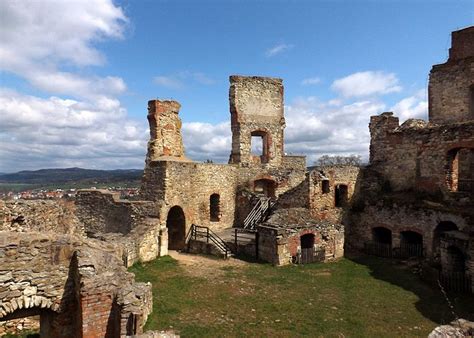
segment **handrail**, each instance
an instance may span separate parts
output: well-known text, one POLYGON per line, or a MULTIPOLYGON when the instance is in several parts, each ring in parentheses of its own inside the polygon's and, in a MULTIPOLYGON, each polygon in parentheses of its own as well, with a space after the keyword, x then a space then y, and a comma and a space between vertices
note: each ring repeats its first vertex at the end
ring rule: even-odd
POLYGON ((275 204, 274 200, 268 197, 260 197, 259 199, 245 219, 243 229, 254 229, 256 224, 262 222, 267 215, 271 207, 275 204))
POLYGON ((198 237, 207 239, 207 244, 210 241, 215 244, 215 246, 223 252, 226 258, 228 257, 229 253, 231 253, 230 249, 224 241, 215 233, 210 229, 208 227, 192 224, 187 240, 194 238, 195 241, 198 237))

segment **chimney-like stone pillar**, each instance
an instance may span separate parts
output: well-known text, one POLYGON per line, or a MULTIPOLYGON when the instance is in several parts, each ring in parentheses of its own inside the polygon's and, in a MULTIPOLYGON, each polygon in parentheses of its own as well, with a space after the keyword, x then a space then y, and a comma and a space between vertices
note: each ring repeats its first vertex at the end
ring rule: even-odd
POLYGON ((182 123, 178 115, 179 110, 181 106, 177 101, 165 100, 150 100, 148 103, 148 113, 147 117, 149 122, 150 134, 150 139, 148 143, 147 156, 146 160, 147 164, 151 161, 160 160, 185 160, 181 129, 182 123))

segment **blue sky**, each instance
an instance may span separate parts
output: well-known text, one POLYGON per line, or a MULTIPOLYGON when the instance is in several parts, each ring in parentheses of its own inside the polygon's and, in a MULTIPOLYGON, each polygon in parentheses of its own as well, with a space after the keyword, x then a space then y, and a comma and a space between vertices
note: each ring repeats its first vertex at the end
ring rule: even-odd
POLYGON ((323 154, 359 154, 366 159, 368 154, 368 124, 370 116, 391 109, 403 120, 410 117, 423 118, 427 116, 426 90, 430 65, 445 62, 450 44, 450 32, 474 24, 474 1, 115 1, 105 0, 83 1, 7 1, 0 2, 0 172, 50 167, 125 168, 142 168, 147 139, 146 104, 151 98, 174 98, 182 104, 183 135, 188 156, 198 161, 210 158, 225 163, 230 151, 230 135, 228 97, 228 76, 232 74, 273 76, 283 78, 285 87, 286 152, 307 154, 309 164, 323 154))

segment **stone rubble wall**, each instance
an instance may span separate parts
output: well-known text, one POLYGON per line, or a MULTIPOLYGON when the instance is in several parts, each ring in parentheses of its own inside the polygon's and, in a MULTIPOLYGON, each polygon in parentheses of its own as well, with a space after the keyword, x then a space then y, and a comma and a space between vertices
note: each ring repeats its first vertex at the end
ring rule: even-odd
POLYGON ((76 214, 78 218, 84 225, 86 233, 90 234, 111 232, 116 233, 128 234, 133 229, 142 223, 145 218, 150 217, 158 217, 157 210, 154 203, 147 201, 140 201, 120 200, 118 193, 115 193, 104 190, 79 190, 76 196, 76 214))
POLYGON ((283 131, 285 127, 283 97, 283 85, 281 79, 262 77, 234 76, 230 76, 230 84, 229 95, 231 119, 232 137, 232 149, 229 163, 241 163, 250 165, 261 162, 259 158, 251 154, 251 132, 258 132, 263 133, 266 135, 263 141, 266 155, 266 159, 262 162, 267 162, 271 165, 279 165, 282 161, 284 153, 283 131))
POLYGON ((181 131, 182 123, 178 115, 180 107, 179 103, 175 101, 170 101, 150 100, 148 103, 148 113, 147 117, 149 122, 150 130, 150 140, 148 143, 148 148, 146 162, 154 161, 164 157, 176 160, 180 159, 184 159, 184 149, 181 131))
POLYGON ((318 219, 330 221, 336 223, 345 223, 345 213, 351 207, 353 196, 358 189, 358 181, 360 177, 360 172, 361 168, 357 166, 345 165, 334 166, 328 166, 314 169, 309 175, 309 207, 313 216, 318 219), (346 205, 340 207, 336 207, 335 202, 336 186, 341 184, 346 185, 348 190, 347 193, 347 201, 346 205), (329 180, 329 191, 324 193, 322 186, 324 178, 329 180))
POLYGON ((29 232, 29 231, 52 232, 62 234, 76 234, 81 235, 85 232, 83 226, 75 214, 75 207, 74 202, 62 200, 26 200, 8 201, 0 200, 0 231, 29 232))
POLYGON ((342 258, 344 254, 344 227, 340 224, 335 224, 325 221, 316 221, 308 209, 302 208, 289 208, 287 209, 279 209, 273 213, 267 221, 257 227, 259 243, 258 242, 259 254, 259 259, 272 263, 274 265, 283 265, 292 264, 293 258, 297 255, 301 248, 301 236, 312 233, 315 237, 315 250, 324 252, 324 262, 342 258))
POLYGON ((428 125, 422 128, 399 128, 398 119, 391 113, 384 113, 378 116, 372 116, 370 124, 371 137, 370 154, 370 162, 372 169, 379 172, 388 182, 392 190, 396 191, 411 190, 421 190, 435 193, 439 191, 448 192, 447 179, 448 151, 458 148, 474 148, 474 121, 448 125, 428 125))
POLYGON ((429 90, 429 118, 431 123, 452 123, 470 121, 474 120, 474 108, 471 96, 474 92, 474 27, 470 27, 452 33, 452 46, 449 53, 449 58, 447 62, 443 64, 433 66, 430 73, 429 90))
POLYGON ((127 272, 114 244, 81 237, 33 232, 26 233, 0 232, 0 320, 7 320, 30 315, 40 315, 41 327, 40 335, 50 337, 84 337, 123 336, 143 332, 142 328, 152 309, 151 284, 135 283, 133 274, 127 272), (137 322, 137 332, 131 332, 130 319, 137 322))
POLYGON ((429 208, 423 208, 412 205, 400 204, 384 205, 382 201, 375 205, 366 205, 361 212, 352 212, 350 225, 347 230, 348 245, 352 248, 361 250, 365 242, 372 240, 372 229, 375 227, 384 227, 392 231, 392 244, 394 248, 400 245, 400 232, 405 231, 413 231, 423 235, 423 245, 427 256, 431 257, 433 242, 433 233, 438 224, 443 221, 450 221, 456 224, 460 230, 469 232, 470 225, 472 221, 468 215, 464 215, 455 211, 438 210, 429 208))

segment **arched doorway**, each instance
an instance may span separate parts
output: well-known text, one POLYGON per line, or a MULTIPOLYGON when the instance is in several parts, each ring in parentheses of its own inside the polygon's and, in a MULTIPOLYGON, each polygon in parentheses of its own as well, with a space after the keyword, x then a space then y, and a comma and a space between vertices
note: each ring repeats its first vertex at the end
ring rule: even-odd
POLYGON ((268 179, 260 179, 254 181, 254 190, 255 194, 264 196, 269 197, 275 197, 275 193, 276 185, 275 181, 268 179))
POLYGON ((183 211, 180 206, 173 206, 168 213, 166 224, 168 231, 168 249, 173 250, 182 250, 185 246, 185 216, 183 211))
POLYGON ((458 230, 458 228, 455 223, 454 223, 450 221, 441 221, 436 227, 433 232, 432 252, 433 260, 437 262, 439 262, 440 256, 440 239, 443 233, 450 231, 454 231, 458 230))
POLYGON ((402 231, 400 234, 400 252, 402 257, 423 257, 423 236, 417 232, 411 231, 402 231))
POLYGON ((391 230, 384 227, 374 227, 372 230, 372 238, 373 242, 377 243, 384 244, 391 246, 392 244, 392 232, 391 230))

